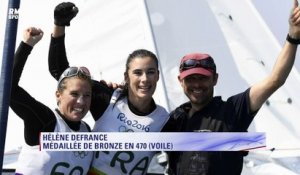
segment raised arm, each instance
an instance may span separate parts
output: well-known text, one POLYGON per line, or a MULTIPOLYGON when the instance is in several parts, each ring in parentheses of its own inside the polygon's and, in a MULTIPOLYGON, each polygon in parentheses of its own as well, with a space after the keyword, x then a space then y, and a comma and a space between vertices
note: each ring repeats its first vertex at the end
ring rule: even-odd
POLYGON ((26 61, 28 56, 30 53, 34 45, 40 41, 43 36, 43 33, 41 29, 39 29, 32 27, 28 27, 23 33, 23 40, 17 50, 15 54, 14 62, 13 67, 12 87, 12 91, 13 93, 13 89, 17 87, 18 83, 24 67, 26 61))
POLYGON ((272 70, 271 74, 262 81, 257 83, 251 87, 250 92, 250 108, 252 112, 258 110, 267 99, 279 88, 284 84, 293 66, 295 59, 297 48, 297 46, 300 42, 300 10, 298 6, 298 1, 294 0, 294 4, 290 14, 289 21, 289 30, 287 40, 284 45, 282 49, 272 70))
POLYGON ((70 21, 76 16, 78 12, 78 8, 73 3, 69 2, 64 2, 57 5, 54 10, 54 26, 49 49, 48 62, 49 70, 51 75, 57 80, 58 80, 60 76, 65 69, 69 67, 69 64, 67 58, 65 46, 65 28, 66 26, 70 26, 70 21))
MULTIPOLYGON (((26 91, 18 85, 21 75, 27 59, 32 50, 34 45, 40 41, 43 35, 42 30, 32 27, 30 27, 24 31, 23 36, 23 40, 18 47, 14 56, 13 72, 12 81, 12 86, 10 104, 11 109, 24 121, 24 132, 25 142, 29 145, 39 145, 39 133, 42 131, 46 132, 50 132, 54 130, 55 124, 55 117, 51 109, 36 100, 26 91)), ((34 78, 32 81, 36 81, 34 78)))
MULTIPOLYGON (((64 38, 65 40, 65 27, 70 26, 70 22, 77 14, 79 10, 73 3, 69 2, 62 2, 55 7, 54 14, 54 26, 50 44, 48 59, 48 64, 50 73, 57 81, 60 76, 65 69, 69 67, 69 63, 67 59, 64 38)), ((109 104, 113 89, 108 87, 104 82, 93 81, 92 92, 92 101, 90 111, 94 119, 97 120, 103 113, 106 109, 109 104)))

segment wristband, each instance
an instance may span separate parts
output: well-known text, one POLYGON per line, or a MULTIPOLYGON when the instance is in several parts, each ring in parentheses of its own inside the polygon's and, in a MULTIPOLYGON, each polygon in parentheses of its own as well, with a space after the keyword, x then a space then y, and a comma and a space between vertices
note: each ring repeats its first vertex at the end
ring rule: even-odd
POLYGON ((300 39, 295 39, 289 36, 291 35, 287 34, 286 40, 290 43, 296 45, 300 44, 300 39))

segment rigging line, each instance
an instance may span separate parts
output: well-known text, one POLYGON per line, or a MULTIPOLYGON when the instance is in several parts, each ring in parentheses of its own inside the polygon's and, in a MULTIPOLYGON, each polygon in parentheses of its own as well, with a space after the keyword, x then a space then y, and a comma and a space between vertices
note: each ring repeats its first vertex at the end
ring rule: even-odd
POLYGON ((148 16, 150 16, 150 12, 148 7, 147 4, 146 0, 144 0, 144 8, 145 8, 148 20, 148 24, 151 30, 150 29, 151 33, 152 39, 155 51, 157 54, 159 62, 159 68, 161 71, 160 70, 162 84, 164 93, 165 102, 167 106, 166 106, 168 113, 171 109, 170 104, 168 99, 168 94, 166 88, 167 90, 165 83, 164 73, 163 73, 160 61, 160 56, 159 52, 157 48, 157 44, 154 38, 155 38, 154 31, 153 33, 153 28, 150 21, 151 21, 150 17, 148 16))

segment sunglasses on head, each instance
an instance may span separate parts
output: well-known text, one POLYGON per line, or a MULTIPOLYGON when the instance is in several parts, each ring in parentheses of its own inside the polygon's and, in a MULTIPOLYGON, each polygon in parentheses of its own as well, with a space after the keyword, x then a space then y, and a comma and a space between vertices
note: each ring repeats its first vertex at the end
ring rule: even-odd
POLYGON ((210 58, 203 59, 201 60, 193 59, 193 58, 186 60, 185 61, 181 63, 179 71, 182 72, 182 71, 197 67, 201 67, 206 69, 210 69, 215 71, 216 70, 216 66, 212 58, 208 57, 210 58))
POLYGON ((91 76, 89 70, 85 67, 70 67, 68 68, 64 71, 60 77, 59 82, 58 80, 58 85, 60 84, 63 79, 79 75, 80 74, 81 74, 90 78, 91 76))

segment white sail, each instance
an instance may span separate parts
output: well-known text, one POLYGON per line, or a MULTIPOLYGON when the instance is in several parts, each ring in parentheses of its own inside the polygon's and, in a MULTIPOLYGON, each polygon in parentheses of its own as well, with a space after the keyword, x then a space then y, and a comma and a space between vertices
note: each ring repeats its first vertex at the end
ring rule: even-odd
MULTIPOLYGON (((239 73, 243 78, 250 85, 266 77, 271 71, 272 67, 275 63, 274 61, 279 53, 281 46, 273 35, 256 10, 251 1, 227 0, 220 1, 216 0, 207 0, 208 3, 219 24, 227 43, 233 58, 238 68, 239 73)), ((269 99, 267 104, 263 106, 257 115, 254 121, 250 127, 250 131, 266 132, 267 136, 267 149, 274 150, 263 153, 257 152, 252 160, 248 157, 248 162, 256 163, 251 170, 257 174, 288 174, 296 174, 286 168, 290 168, 300 174, 299 169, 292 167, 285 167, 266 160, 273 158, 273 161, 286 159, 295 158, 290 163, 295 165, 299 163, 300 149, 300 136, 299 119, 298 115, 300 111, 300 96, 296 89, 300 89, 299 71, 294 67, 285 85, 273 94, 269 99), (257 155, 265 158, 265 162, 258 165, 257 155)))

